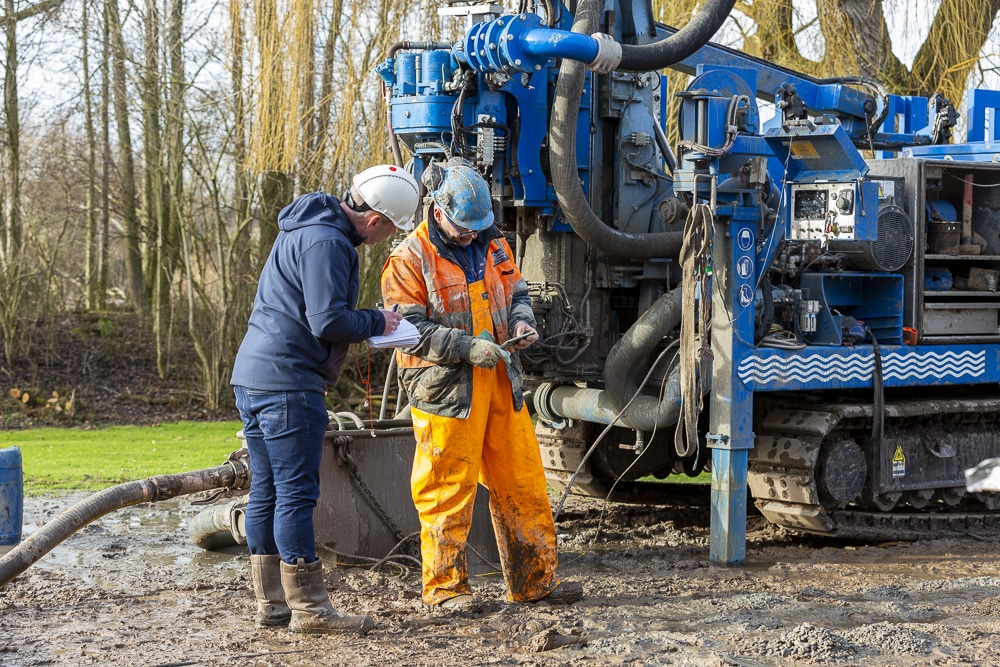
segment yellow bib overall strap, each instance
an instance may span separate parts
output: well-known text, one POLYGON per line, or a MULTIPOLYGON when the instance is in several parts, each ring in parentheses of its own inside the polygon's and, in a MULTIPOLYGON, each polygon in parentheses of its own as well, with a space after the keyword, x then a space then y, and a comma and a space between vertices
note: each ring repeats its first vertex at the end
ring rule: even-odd
POLYGON ((472 328, 471 335, 477 336, 484 331, 488 331, 490 335, 496 337, 493 325, 492 310, 486 285, 485 280, 480 280, 469 284, 468 288, 472 321, 472 328))

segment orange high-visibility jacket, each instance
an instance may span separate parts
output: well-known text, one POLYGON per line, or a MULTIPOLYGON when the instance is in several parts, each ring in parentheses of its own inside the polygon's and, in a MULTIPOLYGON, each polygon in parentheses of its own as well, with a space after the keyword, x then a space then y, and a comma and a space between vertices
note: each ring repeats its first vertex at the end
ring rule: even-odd
MULTIPOLYGON (((472 318, 469 305, 469 283, 463 270, 453 258, 452 252, 436 232, 432 235, 425 219, 389 256, 382 272, 382 291, 386 309, 394 307, 421 332, 421 340, 416 346, 396 352, 400 379, 412 406, 429 413, 447 417, 468 418, 472 394, 472 367, 468 360, 472 341, 472 318)), ((492 227, 480 233, 480 238, 488 242, 484 280, 491 311, 494 338, 498 344, 506 341, 516 322, 522 321, 535 328, 527 284, 516 265, 509 245, 498 229, 492 227)), ((512 351, 512 363, 505 368, 511 383, 515 410, 523 407, 522 368, 518 354, 512 351)))

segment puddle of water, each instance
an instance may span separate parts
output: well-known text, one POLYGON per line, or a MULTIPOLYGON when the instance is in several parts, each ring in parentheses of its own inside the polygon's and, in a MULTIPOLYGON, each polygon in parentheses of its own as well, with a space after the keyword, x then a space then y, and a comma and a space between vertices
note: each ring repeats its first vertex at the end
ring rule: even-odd
MULTIPOLYGON (((41 558, 31 567, 49 571, 65 568, 91 568, 102 559, 137 559, 152 566, 166 566, 190 569, 231 565, 242 568, 239 557, 247 553, 245 547, 232 547, 222 551, 206 551, 188 541, 187 522, 202 510, 183 499, 174 499, 155 504, 144 504, 117 509, 78 529, 41 558)), ((23 537, 27 538, 66 509, 87 498, 87 494, 74 493, 56 499, 26 498, 23 537)), ((90 571, 80 575, 87 581, 114 589, 116 584, 90 571)), ((0 551, 4 554, 16 545, 12 545, 0 551)))

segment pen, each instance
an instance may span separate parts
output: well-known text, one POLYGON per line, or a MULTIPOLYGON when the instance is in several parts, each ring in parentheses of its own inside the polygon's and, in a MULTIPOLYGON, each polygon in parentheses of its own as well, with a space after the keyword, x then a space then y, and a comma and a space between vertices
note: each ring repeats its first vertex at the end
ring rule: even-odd
POLYGON ((398 304, 395 304, 392 309, 392 313, 393 311, 394 313, 398 311, 398 304))

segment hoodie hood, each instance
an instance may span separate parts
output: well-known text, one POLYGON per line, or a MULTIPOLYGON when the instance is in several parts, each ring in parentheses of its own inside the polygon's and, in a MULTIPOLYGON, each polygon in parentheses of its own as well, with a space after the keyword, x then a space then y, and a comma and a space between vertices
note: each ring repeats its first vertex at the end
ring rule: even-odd
POLYGON ((333 227, 343 232, 355 247, 363 242, 365 237, 358 234, 344 212, 340 200, 333 196, 319 192, 300 197, 282 209, 278 217, 278 226, 281 231, 289 232, 306 227, 317 225, 333 227))

